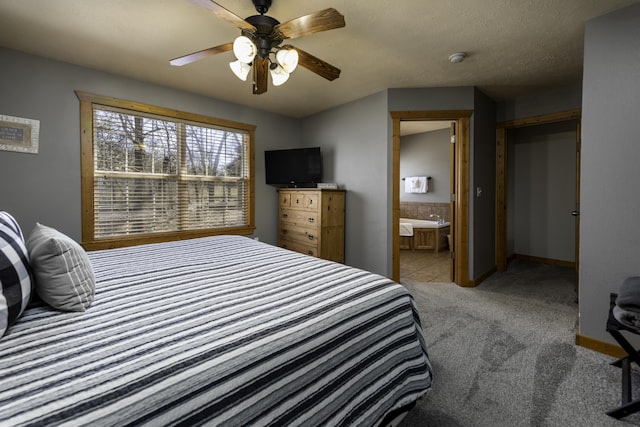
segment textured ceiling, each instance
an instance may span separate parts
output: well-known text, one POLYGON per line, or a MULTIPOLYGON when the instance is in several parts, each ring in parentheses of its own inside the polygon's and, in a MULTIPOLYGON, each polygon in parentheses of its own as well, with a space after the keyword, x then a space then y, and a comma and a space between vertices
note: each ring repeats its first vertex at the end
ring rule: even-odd
MULTIPOLYGON (((303 117, 390 88, 475 86, 498 101, 524 95, 540 89, 581 82, 584 21, 636 2, 631 0, 389 0, 274 0, 268 14, 282 22, 333 6, 345 16, 346 27, 294 39, 289 42, 343 70, 339 79, 330 82, 300 67, 283 86, 273 87, 269 81, 268 93, 253 96, 250 81, 241 82, 231 72, 227 64, 234 59, 230 51, 181 67, 169 66, 169 59, 232 41, 241 32, 231 24, 186 0, 0 0, 0 45, 34 54, 209 96, 293 117, 303 117), (448 61, 450 54, 460 51, 468 54, 465 62, 453 64, 448 61)), ((242 18, 257 14, 250 0, 218 0, 219 4, 242 18)))

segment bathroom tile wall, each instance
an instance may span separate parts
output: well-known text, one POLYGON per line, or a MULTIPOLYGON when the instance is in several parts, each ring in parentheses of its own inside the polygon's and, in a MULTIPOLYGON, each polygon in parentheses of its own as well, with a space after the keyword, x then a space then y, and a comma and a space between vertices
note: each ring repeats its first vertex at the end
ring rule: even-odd
POLYGON ((429 215, 438 215, 446 221, 450 220, 449 208, 450 209, 449 203, 419 202, 400 202, 400 217, 417 219, 428 220, 436 220, 429 215))

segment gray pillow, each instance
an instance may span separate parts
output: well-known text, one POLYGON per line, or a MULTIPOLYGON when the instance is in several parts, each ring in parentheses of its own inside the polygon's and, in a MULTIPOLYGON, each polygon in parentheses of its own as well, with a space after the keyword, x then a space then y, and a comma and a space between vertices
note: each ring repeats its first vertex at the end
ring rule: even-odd
POLYGON ((95 276, 89 259, 83 248, 71 238, 56 230, 38 223, 34 228, 26 244, 35 281, 34 289, 39 297, 48 304, 57 309, 67 311, 85 311, 93 301, 95 292, 95 276))

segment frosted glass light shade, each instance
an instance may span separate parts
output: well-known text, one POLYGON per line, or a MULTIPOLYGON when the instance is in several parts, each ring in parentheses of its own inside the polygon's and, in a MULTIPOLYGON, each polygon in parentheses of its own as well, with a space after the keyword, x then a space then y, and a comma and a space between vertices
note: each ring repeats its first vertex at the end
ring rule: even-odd
POLYGON ((286 72, 282 67, 278 65, 278 66, 271 70, 270 71, 274 87, 275 86, 279 86, 286 82, 287 81, 289 77, 289 73, 286 72))
POLYGON ((239 60, 232 62, 229 65, 234 74, 241 80, 246 81, 246 80, 251 69, 251 65, 250 65, 239 60))
POLYGON ((252 62, 254 58, 257 53, 257 48, 253 42, 249 38, 245 36, 240 36, 235 39, 233 46, 233 51, 237 59, 242 62, 248 64, 252 62))
POLYGON ((279 65, 288 73, 292 73, 296 68, 298 64, 299 58, 298 52, 294 49, 279 49, 276 54, 276 60, 279 65))

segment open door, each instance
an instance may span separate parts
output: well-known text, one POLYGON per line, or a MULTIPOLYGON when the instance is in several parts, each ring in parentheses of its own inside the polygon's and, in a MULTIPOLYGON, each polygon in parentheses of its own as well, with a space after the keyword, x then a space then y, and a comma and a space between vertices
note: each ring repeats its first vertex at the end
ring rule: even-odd
POLYGON ((454 246, 455 238, 455 223, 456 203, 455 199, 456 179, 455 157, 456 149, 456 128, 457 122, 453 121, 450 125, 450 206, 450 234, 448 240, 450 256, 450 268, 449 279, 451 282, 455 282, 455 244, 454 246))
POLYGON ((576 294, 579 300, 579 257, 580 235, 580 185, 581 163, 581 123, 578 121, 576 132, 576 179, 575 208, 572 214, 575 220, 575 263, 576 285, 576 294))

